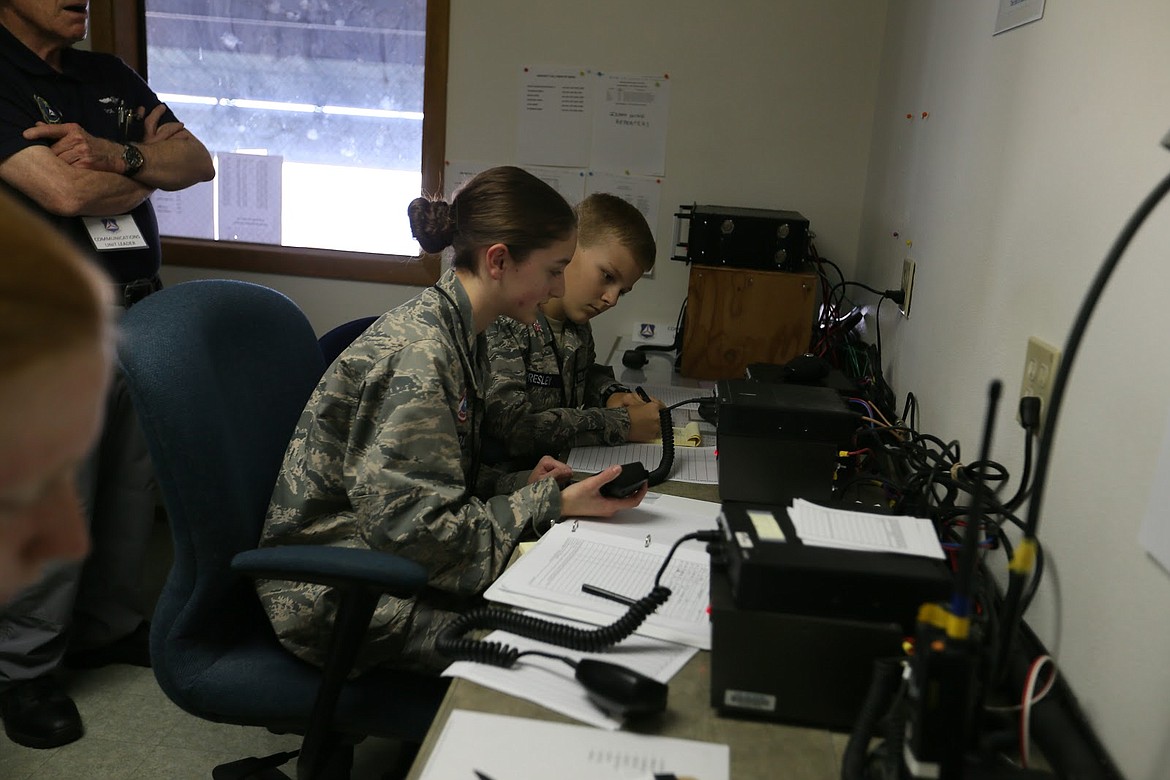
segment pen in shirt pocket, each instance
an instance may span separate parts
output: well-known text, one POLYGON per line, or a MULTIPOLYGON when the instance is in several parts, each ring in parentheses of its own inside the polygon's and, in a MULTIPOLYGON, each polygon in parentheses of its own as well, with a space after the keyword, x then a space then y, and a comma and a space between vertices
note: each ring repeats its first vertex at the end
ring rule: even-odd
POLYGON ((117 110, 117 115, 119 127, 123 141, 135 141, 142 140, 142 133, 136 132, 138 128, 143 122, 143 116, 141 116, 138 109, 132 109, 125 106, 120 106, 117 110))

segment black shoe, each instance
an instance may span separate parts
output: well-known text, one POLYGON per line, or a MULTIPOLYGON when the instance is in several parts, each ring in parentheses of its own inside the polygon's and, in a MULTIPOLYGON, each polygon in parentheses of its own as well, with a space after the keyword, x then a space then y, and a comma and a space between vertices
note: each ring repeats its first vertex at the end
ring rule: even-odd
POLYGON ((45 677, 14 683, 0 693, 0 716, 3 720, 6 734, 14 742, 29 748, 44 749, 53 748, 68 744, 80 739, 84 732, 80 715, 73 701, 52 677, 45 677))
POLYGON ((130 634, 108 645, 89 650, 68 652, 64 659, 64 666, 73 669, 94 669, 113 664, 125 664, 149 668, 151 664, 149 650, 150 623, 144 621, 130 634))

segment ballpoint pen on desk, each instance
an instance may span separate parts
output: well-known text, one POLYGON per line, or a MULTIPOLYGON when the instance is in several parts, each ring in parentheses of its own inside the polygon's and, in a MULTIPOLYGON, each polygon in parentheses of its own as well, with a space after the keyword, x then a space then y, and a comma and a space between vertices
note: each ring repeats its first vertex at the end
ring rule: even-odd
POLYGON ((494 780, 490 776, 478 770, 473 770, 477 780, 494 780))

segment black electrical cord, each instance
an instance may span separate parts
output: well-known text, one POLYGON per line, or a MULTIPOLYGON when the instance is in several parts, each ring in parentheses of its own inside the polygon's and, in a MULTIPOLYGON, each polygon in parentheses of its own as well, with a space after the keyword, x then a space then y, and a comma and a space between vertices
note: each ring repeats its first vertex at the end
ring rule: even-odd
POLYGON ((659 414, 661 429, 661 437, 663 450, 661 460, 658 466, 647 475, 647 482, 649 486, 658 485, 667 479, 673 467, 674 457, 674 440, 673 423, 671 413, 671 406, 660 410, 659 414))
MULTIPOLYGON (((982 477, 983 469, 977 469, 974 487, 972 512, 965 531, 955 581, 952 612, 959 617, 968 617, 971 611, 971 594, 976 573, 978 545, 985 509, 986 484, 982 477)), ((1002 383, 995 379, 989 386, 987 408, 981 446, 980 463, 989 463, 990 453, 999 401, 1002 391, 1002 383)))
MULTIPOLYGON (((1001 677, 1006 671, 1008 657, 1023 614, 1025 587, 1028 583, 1031 566, 1027 558, 1035 542, 1044 497, 1051 454, 1066 385, 1089 320, 1112 274, 1139 228, 1170 190, 1170 175, 1166 175, 1146 197, 1131 216, 1114 242, 1085 295, 1064 346, 1063 359, 1054 377, 1051 395, 1036 454, 1036 471, 1024 527, 1024 560, 1014 561, 1009 572, 1009 583, 1005 601, 1001 643, 996 663, 997 675, 1001 677)), ((1170 135, 1162 142, 1170 149, 1170 135)))
POLYGON ((521 656, 536 655, 561 660, 576 669, 576 664, 570 659, 540 651, 521 651, 502 643, 462 638, 467 632, 482 629, 506 630, 520 636, 583 652, 597 652, 608 648, 632 635, 656 609, 668 600, 672 590, 661 585, 661 579, 670 561, 681 544, 694 539, 709 542, 719 541, 717 531, 698 531, 680 537, 670 549, 655 577, 653 587, 647 595, 630 602, 626 613, 608 626, 581 628, 551 621, 507 609, 485 606, 476 608, 457 617, 437 638, 436 649, 442 654, 454 660, 464 660, 511 668, 521 656))

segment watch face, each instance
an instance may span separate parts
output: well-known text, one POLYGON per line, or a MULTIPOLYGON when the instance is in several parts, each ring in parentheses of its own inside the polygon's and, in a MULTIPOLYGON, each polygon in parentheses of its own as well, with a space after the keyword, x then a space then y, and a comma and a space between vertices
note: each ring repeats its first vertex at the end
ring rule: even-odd
POLYGON ((125 175, 132 176, 138 172, 143 165, 144 161, 141 151, 135 146, 127 143, 124 147, 123 158, 126 165, 125 175))

